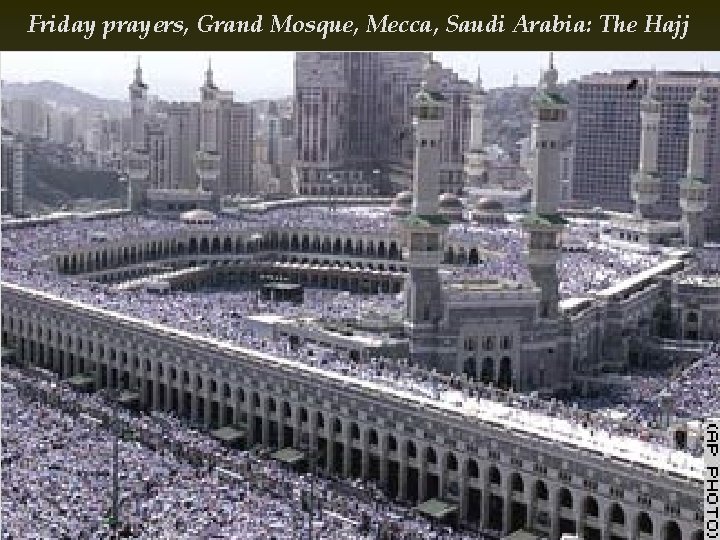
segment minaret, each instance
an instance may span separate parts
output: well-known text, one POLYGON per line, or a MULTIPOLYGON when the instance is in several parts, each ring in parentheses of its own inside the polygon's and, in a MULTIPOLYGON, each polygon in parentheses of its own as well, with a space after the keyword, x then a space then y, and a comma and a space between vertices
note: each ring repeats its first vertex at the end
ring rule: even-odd
POLYGON ((681 181, 679 202, 683 213, 682 220, 685 242, 688 247, 702 247, 705 240, 705 229, 704 214, 708 206, 708 195, 709 187, 705 179, 705 170, 706 148, 710 118, 710 105, 704 98, 705 91, 704 82, 702 80, 689 104, 689 139, 686 177, 681 181))
POLYGON ((568 102, 557 91, 558 73, 554 65, 551 52, 548 70, 544 71, 532 102, 534 116, 531 131, 531 141, 536 161, 531 204, 531 213, 523 222, 523 228, 529 235, 528 264, 533 281, 541 290, 540 316, 544 318, 556 318, 558 313, 558 285, 557 262, 561 255, 561 234, 565 221, 558 213, 558 206, 561 199, 561 156, 564 149, 567 130, 567 114, 568 102))
POLYGON ((218 88, 214 85, 212 67, 209 59, 204 84, 200 89, 201 93, 200 114, 200 130, 199 149, 195 155, 195 166, 199 181, 198 190, 211 191, 213 195, 212 199, 214 207, 219 208, 220 195, 217 183, 220 171, 220 158, 217 141, 218 137, 218 112, 219 108, 218 95, 218 88))
POLYGON ((438 269, 444 254, 444 237, 448 222, 438 212, 439 177, 445 124, 445 112, 447 104, 443 95, 427 90, 424 82, 421 90, 415 95, 412 104, 414 136, 413 199, 412 212, 403 225, 404 234, 405 256, 410 270, 406 285, 406 325, 410 339, 410 355, 413 362, 429 367, 440 367, 437 352, 437 327, 445 312, 438 269))
POLYGON ((485 183, 485 170, 486 156, 483 147, 483 121, 486 104, 486 93, 483 87, 479 67, 477 77, 471 96, 470 109, 470 135, 469 148, 465 155, 465 162, 466 186, 480 186, 485 183))
POLYGON ((656 86, 655 75, 648 82, 647 92, 640 104, 641 128, 640 154, 638 169, 631 177, 631 195, 635 203, 635 213, 637 217, 647 218, 652 208, 660 199, 662 186, 662 182, 657 169, 658 143, 658 131, 661 113, 661 105, 655 96, 656 86))
POLYGON ((145 205, 149 172, 149 160, 145 134, 147 119, 147 97, 148 87, 143 81, 139 57, 133 81, 129 87, 129 93, 131 108, 131 138, 127 161, 128 195, 128 206, 133 211, 138 211, 145 205))

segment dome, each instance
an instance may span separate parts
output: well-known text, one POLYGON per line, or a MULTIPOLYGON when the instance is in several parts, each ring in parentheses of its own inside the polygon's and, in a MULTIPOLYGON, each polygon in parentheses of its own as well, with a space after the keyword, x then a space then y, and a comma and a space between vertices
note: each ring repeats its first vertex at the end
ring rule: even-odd
POLYGON ((487 212, 498 212, 504 210, 504 204, 497 200, 484 198, 477 203, 476 208, 477 210, 487 212))
POLYGON ((402 191, 397 194, 392 204, 397 204, 400 206, 408 206, 412 204, 413 196, 412 191, 402 191))
POLYGON ((194 210, 190 210, 183 213, 180 215, 181 220, 187 223, 210 223, 215 222, 216 218, 215 214, 209 211, 200 209, 196 209, 194 210))
POLYGON ((463 203, 457 195, 450 193, 442 193, 438 198, 438 205, 440 209, 463 209, 463 203))
POLYGON ((393 200, 389 210, 392 215, 397 216, 405 216, 409 214, 411 209, 413 196, 411 191, 404 191, 398 193, 393 200))

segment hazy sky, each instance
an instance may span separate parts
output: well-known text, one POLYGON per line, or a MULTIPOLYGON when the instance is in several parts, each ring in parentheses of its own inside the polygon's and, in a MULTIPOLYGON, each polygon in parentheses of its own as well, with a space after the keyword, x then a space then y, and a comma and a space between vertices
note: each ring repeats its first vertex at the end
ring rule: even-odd
MULTIPOLYGON (((196 100, 208 57, 212 58, 216 84, 223 89, 234 91, 237 99, 244 100, 283 96, 291 93, 293 84, 293 52, 93 52, 4 52, 0 54, 0 75, 4 81, 20 82, 54 80, 103 97, 119 99, 127 99, 127 90, 138 55, 141 57, 145 81, 149 84, 151 93, 168 100, 196 100)), ((649 69, 654 65, 658 70, 675 69, 701 69, 720 71, 720 53, 716 52, 555 52, 555 61, 562 81, 595 71, 608 71, 612 69, 649 69)), ((541 69, 547 64, 547 52, 437 52, 433 56, 465 77, 474 79, 479 65, 485 87, 510 86, 515 73, 521 85, 536 84, 541 69)))

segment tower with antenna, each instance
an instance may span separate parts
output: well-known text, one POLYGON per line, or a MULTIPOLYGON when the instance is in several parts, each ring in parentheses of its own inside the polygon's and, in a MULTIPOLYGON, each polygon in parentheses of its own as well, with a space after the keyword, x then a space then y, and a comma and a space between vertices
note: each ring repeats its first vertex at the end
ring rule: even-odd
POLYGON ((131 110, 131 138, 127 158, 128 202, 129 209, 133 211, 140 211, 146 204, 149 173, 150 169, 146 135, 146 128, 148 112, 148 87, 143 80, 140 58, 138 58, 133 81, 129 86, 129 94, 131 110))
POLYGON ((472 92, 470 100, 470 138, 468 151, 465 154, 464 158, 465 186, 482 186, 485 182, 485 176, 486 156, 483 146, 483 131, 484 113, 486 106, 486 93, 482 85, 482 80, 480 74, 480 69, 478 68, 477 77, 472 92))
POLYGON ((662 180, 658 172, 658 149, 659 127, 661 112, 661 105, 656 96, 656 75, 653 69, 653 74, 647 84, 647 91, 640 103, 641 131, 640 152, 638 170, 631 177, 631 196, 635 203, 635 215, 639 218, 648 219, 653 207, 660 199, 662 187, 662 180))
POLYGON ((209 58, 204 83, 201 88, 199 149, 195 154, 194 162, 198 180, 198 190, 212 192, 212 205, 218 209, 220 205, 218 180, 220 173, 220 156, 218 146, 218 137, 219 91, 214 82, 211 60, 209 58))

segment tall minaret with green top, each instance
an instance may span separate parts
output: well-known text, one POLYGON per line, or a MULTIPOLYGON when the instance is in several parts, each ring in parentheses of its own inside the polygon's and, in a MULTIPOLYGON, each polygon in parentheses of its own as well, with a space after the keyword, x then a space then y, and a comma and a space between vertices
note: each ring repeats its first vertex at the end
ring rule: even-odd
POLYGON ((640 103, 641 130, 640 153, 638 169, 631 177, 631 195, 635 203, 635 215, 640 218, 647 218, 653 207, 660 200, 662 185, 662 180, 658 172, 658 149, 659 127, 661 115, 661 103, 655 98, 656 86, 655 75, 649 79, 646 94, 640 103))
POLYGON ((413 201, 411 214, 403 223, 406 250, 404 254, 409 268, 409 275, 406 284, 406 326, 410 340, 410 353, 412 361, 428 367, 438 367, 437 342, 437 330, 444 313, 444 302, 438 270, 444 254, 444 239, 448 223, 438 212, 439 178, 447 102, 442 94, 428 90, 424 84, 413 98, 412 111, 414 132, 413 201))
POLYGON ((537 91, 532 99, 533 119, 531 130, 531 139, 535 160, 535 175, 533 181, 531 212, 523 221, 523 228, 529 235, 527 255, 529 269, 534 282, 541 290, 541 299, 539 309, 539 317, 553 319, 558 317, 559 283, 557 269, 557 263, 561 255, 561 234, 566 221, 559 215, 558 208, 561 197, 561 155, 565 147, 567 130, 568 101, 557 91, 558 73, 554 65, 551 52, 548 69, 543 72, 537 91))
POLYGON ((705 88, 702 80, 689 104, 689 137, 687 167, 686 177, 681 181, 679 203, 683 213, 682 221, 685 244, 689 247, 702 247, 705 241, 705 224, 704 215, 708 206, 708 198, 709 186, 706 182, 705 164, 706 160, 706 148, 708 136, 708 127, 710 123, 710 105, 705 99, 705 88))

